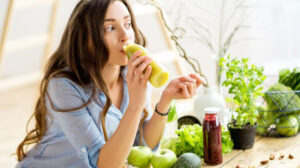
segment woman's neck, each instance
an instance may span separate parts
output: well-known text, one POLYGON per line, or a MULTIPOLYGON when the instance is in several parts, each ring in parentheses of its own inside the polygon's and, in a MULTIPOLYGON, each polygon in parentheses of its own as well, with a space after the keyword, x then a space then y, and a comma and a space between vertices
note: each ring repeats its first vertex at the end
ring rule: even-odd
POLYGON ((120 75, 121 72, 120 71, 121 66, 117 65, 114 65, 106 64, 102 70, 101 73, 105 83, 109 90, 110 89, 115 87, 118 83, 121 76, 120 75))

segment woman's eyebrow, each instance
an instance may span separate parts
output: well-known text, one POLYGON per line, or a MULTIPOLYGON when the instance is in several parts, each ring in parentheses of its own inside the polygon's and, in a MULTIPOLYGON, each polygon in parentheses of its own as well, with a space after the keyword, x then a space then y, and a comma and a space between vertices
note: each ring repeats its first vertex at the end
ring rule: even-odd
MULTIPOLYGON (((104 22, 109 21, 115 22, 114 21, 116 20, 112 18, 108 18, 107 20, 106 18, 104 22)), ((131 18, 129 17, 131 16, 127 15, 122 19, 124 19, 131 18)))

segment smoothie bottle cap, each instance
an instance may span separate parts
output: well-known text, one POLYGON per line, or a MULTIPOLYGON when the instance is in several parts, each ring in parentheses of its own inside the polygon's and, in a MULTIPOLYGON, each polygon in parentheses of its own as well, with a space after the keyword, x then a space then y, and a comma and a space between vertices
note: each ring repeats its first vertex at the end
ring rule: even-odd
POLYGON ((208 107, 204 109, 205 114, 217 114, 220 110, 220 108, 216 107, 208 107))

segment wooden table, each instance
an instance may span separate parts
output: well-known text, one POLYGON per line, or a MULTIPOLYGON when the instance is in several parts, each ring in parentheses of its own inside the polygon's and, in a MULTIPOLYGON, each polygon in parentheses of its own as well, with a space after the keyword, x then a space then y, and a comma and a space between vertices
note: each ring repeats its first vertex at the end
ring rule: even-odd
POLYGON ((268 137, 261 137, 257 136, 254 145, 252 149, 244 150, 234 150, 230 153, 223 155, 223 163, 217 166, 209 166, 205 165, 201 168, 236 168, 238 164, 240 168, 294 168, 300 168, 300 135, 298 134, 297 136, 291 137, 278 138, 268 137), (269 158, 271 154, 275 155, 275 160, 269 160, 269 158), (268 164, 262 165, 260 162, 268 159, 268 164), (279 158, 281 154, 284 155, 284 158, 280 160, 279 158), (293 155, 293 159, 288 158, 289 154, 293 155))

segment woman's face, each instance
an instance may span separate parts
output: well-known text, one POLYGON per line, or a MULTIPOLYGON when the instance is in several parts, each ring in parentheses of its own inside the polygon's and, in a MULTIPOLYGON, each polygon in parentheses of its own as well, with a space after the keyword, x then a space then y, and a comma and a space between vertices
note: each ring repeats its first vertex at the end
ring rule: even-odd
POLYGON ((128 60, 123 48, 127 41, 134 41, 134 32, 131 26, 131 18, 128 10, 126 6, 120 1, 113 1, 109 6, 107 12, 105 16, 104 27, 104 38, 107 44, 109 52, 109 56, 108 61, 109 64, 120 65, 127 65, 128 60))

